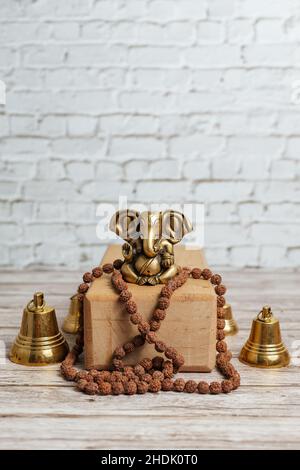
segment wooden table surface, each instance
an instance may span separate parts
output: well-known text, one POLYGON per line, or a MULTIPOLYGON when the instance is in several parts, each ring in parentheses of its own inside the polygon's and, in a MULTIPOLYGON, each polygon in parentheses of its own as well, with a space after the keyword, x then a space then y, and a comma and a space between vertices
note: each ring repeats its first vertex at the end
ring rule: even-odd
MULTIPOLYGON (((68 309, 69 297, 74 291, 81 277, 79 272, 47 271, 3 271, 0 276, 0 362, 1 366, 0 381, 0 449, 217 449, 246 449, 251 448, 294 449, 300 447, 300 419, 299 355, 300 334, 299 315, 300 301, 300 272, 270 272, 250 270, 242 272, 229 270, 224 276, 224 283, 229 287, 227 298, 231 303, 240 328, 239 334, 229 340, 234 356, 234 362, 242 375, 242 387, 230 395, 206 396, 171 393, 160 393, 156 395, 111 397, 87 396, 75 390, 74 385, 63 380, 58 371, 58 366, 38 368, 28 368, 11 363, 7 358, 10 346, 19 328, 23 308, 36 290, 44 291, 48 303, 55 306, 60 325, 68 309), (294 359, 288 368, 273 370, 254 369, 239 363, 237 356, 242 345, 248 336, 252 318, 265 303, 271 304, 274 312, 280 318, 283 338, 294 359)), ((201 379, 217 377, 217 372, 210 374, 201 374, 201 379)), ((74 337, 68 336, 69 343, 74 342, 74 337)), ((184 374, 195 379, 197 374, 184 374)))

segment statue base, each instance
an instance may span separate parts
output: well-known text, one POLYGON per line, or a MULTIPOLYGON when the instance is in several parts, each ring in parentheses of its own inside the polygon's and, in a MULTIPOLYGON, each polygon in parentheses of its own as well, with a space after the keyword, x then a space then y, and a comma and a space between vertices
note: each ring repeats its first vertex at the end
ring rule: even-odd
MULTIPOLYGON (((159 338, 169 346, 173 346, 185 357, 185 363, 181 370, 192 372, 209 372, 214 368, 216 352, 216 295, 209 281, 189 279, 183 286, 175 291, 165 318, 158 333, 159 338)), ((118 295, 112 285, 110 276, 104 275, 94 281, 86 295, 84 302, 85 368, 106 369, 110 367, 112 359, 112 354, 116 347, 128 341, 138 333, 136 326, 131 324, 123 305, 118 301, 118 295)), ((129 288, 138 306, 138 310, 146 320, 150 319, 157 302, 162 285, 150 286, 141 286, 134 284, 129 284, 129 288)), ((181 245, 175 248, 175 260, 178 265, 205 268, 207 264, 202 250, 188 249, 181 245)), ((145 357, 151 358, 158 355, 153 345, 146 344, 125 357, 125 363, 132 366, 145 357)), ((110 262, 121 257, 121 245, 110 245, 106 251, 101 264, 110 262)))

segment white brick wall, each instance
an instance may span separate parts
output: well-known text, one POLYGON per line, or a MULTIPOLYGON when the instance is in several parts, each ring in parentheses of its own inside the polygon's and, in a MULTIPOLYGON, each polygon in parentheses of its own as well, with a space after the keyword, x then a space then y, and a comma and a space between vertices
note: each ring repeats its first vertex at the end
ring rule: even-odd
POLYGON ((105 246, 95 236, 96 207, 99 202, 116 202, 118 195, 127 195, 131 202, 206 202, 206 251, 211 264, 225 266, 299 267, 300 258, 300 11, 299 0, 0 0, 0 78, 7 83, 7 105, 0 107, 0 226, 1 266, 53 265, 88 266, 98 261, 105 246))

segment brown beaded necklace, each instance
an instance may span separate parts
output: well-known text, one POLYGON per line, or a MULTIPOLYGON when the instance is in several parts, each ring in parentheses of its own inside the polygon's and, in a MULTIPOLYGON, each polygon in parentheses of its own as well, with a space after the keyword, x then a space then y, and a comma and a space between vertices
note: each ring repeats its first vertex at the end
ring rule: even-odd
POLYGON ((83 275, 83 282, 78 289, 79 300, 83 301, 85 295, 94 279, 101 277, 103 273, 110 274, 113 286, 119 294, 119 300, 123 303, 132 323, 137 326, 139 334, 131 340, 120 346, 114 351, 112 364, 114 368, 113 372, 106 370, 84 370, 80 371, 73 367, 78 357, 82 353, 84 344, 83 333, 83 326, 80 330, 76 339, 76 343, 61 365, 61 373, 66 380, 75 381, 78 388, 87 394, 112 395, 127 394, 125 395, 142 394, 148 392, 171 391, 191 393, 210 394, 228 393, 240 386, 240 375, 230 362, 232 355, 227 349, 224 331, 225 322, 223 308, 225 300, 226 287, 221 283, 223 278, 218 274, 214 274, 207 268, 202 270, 198 268, 190 269, 185 267, 171 280, 162 287, 156 308, 149 322, 145 321, 138 311, 137 306, 120 271, 122 260, 115 260, 113 264, 104 264, 83 275), (225 378, 222 382, 214 381, 210 383, 203 381, 197 382, 193 380, 186 381, 182 378, 172 379, 184 362, 184 358, 176 349, 159 340, 156 333, 165 317, 173 292, 184 284, 191 275, 195 279, 201 279, 209 280, 214 287, 217 295, 217 327, 216 348, 217 352, 216 365, 225 378), (142 346, 146 342, 153 344, 156 351, 165 355, 166 360, 161 356, 157 356, 152 359, 145 358, 133 367, 124 365, 123 358, 135 349, 142 346))

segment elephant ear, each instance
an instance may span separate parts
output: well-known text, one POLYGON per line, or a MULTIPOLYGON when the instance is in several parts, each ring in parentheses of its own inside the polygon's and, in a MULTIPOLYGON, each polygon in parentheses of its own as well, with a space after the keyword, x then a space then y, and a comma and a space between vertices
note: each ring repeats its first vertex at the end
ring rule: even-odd
POLYGON ((174 244, 180 242, 183 237, 188 233, 190 233, 193 229, 192 225, 188 218, 183 214, 177 211, 169 210, 171 211, 165 211, 162 216, 162 232, 163 238, 170 240, 170 242, 174 244))
POLYGON ((112 217, 109 226, 110 230, 114 232, 124 240, 129 243, 133 240, 139 238, 139 212, 133 210, 127 209, 129 210, 125 210, 117 211, 112 217))

